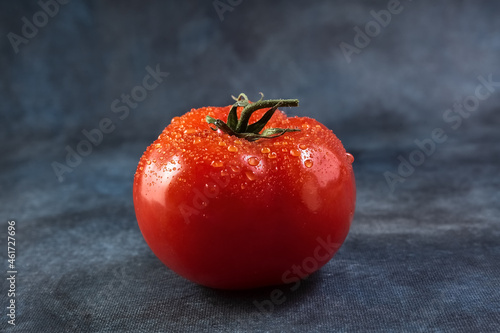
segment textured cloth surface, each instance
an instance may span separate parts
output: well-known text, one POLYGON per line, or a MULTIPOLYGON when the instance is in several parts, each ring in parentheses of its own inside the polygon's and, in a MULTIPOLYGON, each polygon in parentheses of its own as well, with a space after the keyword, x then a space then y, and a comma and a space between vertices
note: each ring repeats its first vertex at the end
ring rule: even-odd
POLYGON ((73 1, 66 4, 44 0, 0 3, 1 62, 0 102, 0 242, 2 267, 0 332, 463 332, 498 332, 500 328, 500 133, 500 72, 499 3, 494 1, 400 1, 350 1, 204 1, 121 2, 73 1), (302 106, 287 113, 315 117, 334 131, 355 158, 354 167, 358 189, 356 211, 349 237, 332 261, 293 290, 288 285, 236 292, 213 290, 190 283, 172 272, 155 257, 143 239, 136 222, 132 200, 132 180, 140 155, 172 118, 201 105, 231 105, 230 95, 245 92, 254 100, 261 90, 269 98, 299 98, 302 106), (8 220, 16 221, 16 326, 8 324, 7 234, 8 220), (86 149, 81 142, 101 125, 102 137, 81 160, 65 161, 68 150, 86 149), (285 301, 273 305, 270 294, 277 288, 283 292, 285 301), (53 161, 67 166, 72 172, 55 175, 53 161), (358 50, 346 57, 340 45, 348 45, 358 50), (36 35, 25 22, 38 23, 36 35), (12 32, 25 40, 16 44, 12 32))

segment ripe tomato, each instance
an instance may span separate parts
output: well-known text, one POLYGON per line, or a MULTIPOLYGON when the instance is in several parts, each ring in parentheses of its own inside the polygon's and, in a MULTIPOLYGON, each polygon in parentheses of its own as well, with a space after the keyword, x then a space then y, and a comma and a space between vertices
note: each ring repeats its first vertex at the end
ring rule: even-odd
POLYGON ((288 117, 276 108, 280 106, 298 106, 298 100, 276 100, 251 102, 241 93, 233 106, 194 109, 182 116, 174 118, 153 144, 148 147, 139 162, 135 176, 133 194, 135 210, 140 229, 147 243, 159 259, 171 269, 187 279, 206 286, 225 289, 240 289, 296 282, 317 270, 329 261, 344 241, 349 230, 355 207, 355 184, 352 166, 353 157, 346 152, 340 141, 331 131, 314 119, 303 117, 288 117))

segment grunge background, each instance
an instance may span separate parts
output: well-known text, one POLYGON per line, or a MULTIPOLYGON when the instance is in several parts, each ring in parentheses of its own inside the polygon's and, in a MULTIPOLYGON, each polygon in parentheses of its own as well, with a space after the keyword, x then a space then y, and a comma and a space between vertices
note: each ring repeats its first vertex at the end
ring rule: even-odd
POLYGON ((500 327, 500 246, 499 242, 500 138, 500 2, 491 1, 291 1, 235 0, 205 1, 41 1, 0 2, 0 236, 2 267, 7 272, 7 220, 16 220, 16 326, 8 325, 6 315, 8 280, 1 279, 1 329, 10 332, 251 332, 412 331, 492 332, 500 327), (136 223, 132 199, 132 180, 140 155, 174 117, 200 106, 233 104, 230 96, 242 92, 256 100, 262 91, 266 98, 299 98, 301 107, 285 110, 288 114, 314 117, 332 129, 353 157, 358 190, 357 209, 348 239, 332 261, 293 291, 287 286, 279 286, 287 299, 280 305, 270 302, 271 288, 239 292, 224 292, 193 285, 163 266, 146 245, 136 223))

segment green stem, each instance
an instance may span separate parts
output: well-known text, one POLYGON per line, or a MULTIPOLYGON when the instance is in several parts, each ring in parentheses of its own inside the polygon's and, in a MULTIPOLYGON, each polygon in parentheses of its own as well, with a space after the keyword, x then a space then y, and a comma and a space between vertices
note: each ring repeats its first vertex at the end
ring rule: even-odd
POLYGON ((293 129, 269 128, 260 133, 260 132, 271 118, 278 107, 295 107, 299 105, 298 99, 288 99, 260 100, 254 103, 250 103, 246 95, 242 93, 236 98, 233 97, 236 101, 229 112, 227 122, 207 116, 206 122, 216 127, 210 127, 214 130, 218 129, 228 134, 243 138, 249 141, 253 141, 264 138, 271 139, 282 135, 287 132, 299 131, 299 129, 293 129), (262 118, 252 124, 248 124, 252 114, 256 111, 265 108, 269 108, 262 117, 262 118), (237 118, 237 107, 243 107, 239 121, 237 118))
POLYGON ((242 133, 246 132, 251 115, 256 111, 260 109, 266 108, 281 107, 295 107, 299 105, 299 101, 296 99, 278 99, 276 100, 263 100, 253 103, 247 105, 243 110, 240 118, 235 129, 235 132, 242 133))

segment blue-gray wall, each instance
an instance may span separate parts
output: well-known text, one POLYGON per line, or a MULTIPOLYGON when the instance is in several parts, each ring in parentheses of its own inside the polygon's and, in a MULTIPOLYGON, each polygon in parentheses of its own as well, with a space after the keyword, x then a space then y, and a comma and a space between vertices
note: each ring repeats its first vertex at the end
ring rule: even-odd
MULTIPOLYGON (((409 144, 416 138, 428 136, 432 129, 443 124, 443 112, 461 98, 474 93, 478 76, 493 75, 493 80, 500 81, 500 19, 500 3, 493 1, 416 1, 402 0, 387 24, 368 25, 373 36, 367 46, 352 54, 349 64, 340 47, 341 42, 355 46, 355 27, 365 30, 366 24, 376 19, 370 13, 388 9, 388 1, 233 1, 232 10, 216 9, 213 1, 69 1, 44 25, 43 16, 36 17, 42 25, 34 37, 18 45, 18 54, 7 36, 11 32, 22 37, 23 16, 33 23, 33 15, 42 9, 35 0, 0 4, 0 70, 2 77, 0 92, 3 140, 53 140, 64 156, 64 145, 82 140, 81 130, 95 128, 100 119, 108 116, 117 122, 118 128, 104 139, 103 145, 114 140, 153 140, 174 115, 180 115, 193 107, 231 104, 230 95, 245 92, 254 100, 261 91, 269 98, 300 98, 301 108, 290 113, 315 117, 329 126, 352 150, 377 145, 399 146, 409 144), (142 82, 146 66, 157 66, 171 74, 122 121, 111 110, 111 102, 142 82)), ((465 124, 456 135, 498 124, 499 94, 493 94, 465 124)))

